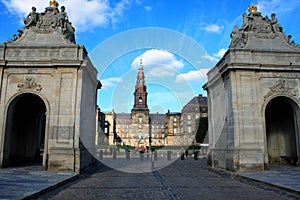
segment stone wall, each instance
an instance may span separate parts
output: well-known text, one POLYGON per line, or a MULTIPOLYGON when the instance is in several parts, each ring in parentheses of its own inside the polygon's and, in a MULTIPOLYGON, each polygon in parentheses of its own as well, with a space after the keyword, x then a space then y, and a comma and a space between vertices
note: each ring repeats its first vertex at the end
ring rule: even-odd
MULTIPOLYGON (((299 138, 299 108, 300 102, 299 98, 300 64, 300 50, 299 46, 289 41, 281 29, 271 29, 268 18, 260 18, 261 14, 258 12, 251 12, 247 15, 254 18, 254 23, 251 28, 244 23, 240 29, 236 27, 233 32, 232 41, 229 49, 223 57, 208 73, 208 81, 204 87, 208 92, 209 104, 209 135, 210 151, 209 164, 214 167, 232 171, 254 171, 265 170, 269 164, 269 153, 266 128, 266 121, 265 117, 266 107, 271 100, 277 97, 287 99, 293 107, 295 114, 295 122, 296 126, 295 130, 296 138, 299 138)), ((300 155, 299 148, 296 153, 300 155)))
MULTIPOLYGON (((49 170, 53 170, 74 171, 74 163, 76 158, 74 149, 80 149, 79 142, 79 137, 89 138, 85 144, 88 148, 92 148, 91 144, 94 140, 95 118, 95 113, 97 82, 96 76, 97 72, 84 53, 85 51, 83 47, 78 45, 66 46, 51 48, 45 47, 43 52, 41 46, 32 51, 32 47, 21 47, 17 48, 13 45, 12 49, 9 45, 2 45, 1 51, 6 53, 3 59, 7 62, 0 67, 3 74, 1 82, 2 90, 1 97, 1 128, 3 136, 5 132, 5 121, 7 109, 11 101, 19 95, 25 93, 34 93, 43 99, 47 108, 46 135, 48 143, 45 147, 47 154, 44 163, 49 170), (52 57, 43 58, 44 54, 55 49, 59 52, 68 50, 69 57, 65 55, 54 60, 52 57), (35 58, 32 60, 30 55, 35 53, 35 58)), ((81 155, 78 160, 88 158, 84 155, 81 155)), ((83 165, 78 164, 75 168, 82 169, 83 165)), ((2 145, 4 142, 2 137, 2 145)))

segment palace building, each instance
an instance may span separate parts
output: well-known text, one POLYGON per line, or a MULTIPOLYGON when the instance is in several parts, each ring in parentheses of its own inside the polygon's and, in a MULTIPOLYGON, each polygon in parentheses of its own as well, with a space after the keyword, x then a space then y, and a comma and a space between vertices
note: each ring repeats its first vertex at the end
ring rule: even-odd
POLYGON ((150 113, 147 102, 147 88, 145 80, 145 75, 141 59, 138 71, 134 94, 134 104, 131 113, 115 113, 114 111, 105 113, 106 122, 106 126, 104 129, 104 135, 106 135, 108 139, 108 144, 120 144, 132 146, 170 146, 187 146, 191 145, 194 139, 197 128, 196 120, 200 117, 207 117, 207 98, 200 95, 194 98, 183 107, 182 112, 168 112, 163 114, 159 113, 150 113))

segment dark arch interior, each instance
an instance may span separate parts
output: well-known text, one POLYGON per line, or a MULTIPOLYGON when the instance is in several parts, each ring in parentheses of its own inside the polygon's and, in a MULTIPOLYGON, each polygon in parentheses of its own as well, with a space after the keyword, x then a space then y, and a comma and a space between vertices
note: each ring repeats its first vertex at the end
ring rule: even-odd
POLYGON ((277 97, 269 102, 267 106, 265 115, 266 117, 266 124, 267 140, 269 160, 270 164, 289 164, 294 165, 298 162, 297 149, 296 138, 295 119, 293 107, 292 107, 290 102, 284 97, 277 97))
POLYGON ((4 167, 9 166, 17 166, 30 164, 35 163, 42 163, 42 151, 44 144, 45 132, 45 128, 46 108, 44 103, 41 98, 36 95, 32 94, 23 94, 13 100, 9 107, 7 115, 6 131, 5 135, 4 156, 3 163, 4 167))

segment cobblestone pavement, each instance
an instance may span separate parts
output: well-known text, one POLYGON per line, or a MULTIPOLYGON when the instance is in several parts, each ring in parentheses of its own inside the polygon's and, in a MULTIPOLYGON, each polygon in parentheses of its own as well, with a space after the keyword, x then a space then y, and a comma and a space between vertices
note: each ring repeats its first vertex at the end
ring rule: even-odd
POLYGON ((159 170, 147 173, 128 173, 115 170, 100 164, 98 168, 87 174, 81 176, 76 180, 67 184, 40 197, 37 199, 83 199, 87 200, 94 199, 185 199, 270 199, 274 200, 279 199, 300 199, 300 195, 263 184, 235 177, 212 170, 206 166, 206 159, 193 160, 188 158, 186 161, 178 160, 167 167, 159 170))

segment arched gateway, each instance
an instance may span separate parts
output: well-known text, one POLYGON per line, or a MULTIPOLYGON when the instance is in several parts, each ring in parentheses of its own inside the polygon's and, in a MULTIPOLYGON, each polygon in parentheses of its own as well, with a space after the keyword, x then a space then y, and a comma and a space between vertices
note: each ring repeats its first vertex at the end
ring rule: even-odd
POLYGON ((267 170, 269 164, 282 164, 297 165, 299 158, 299 141, 300 119, 299 111, 300 97, 300 46, 292 40, 290 35, 285 35, 283 27, 279 24, 274 13, 270 18, 259 13, 256 6, 252 5, 248 9, 248 14, 243 13, 243 23, 241 27, 235 26, 231 34, 231 43, 228 50, 223 57, 208 73, 208 80, 204 87, 208 93, 209 125, 209 142, 210 146, 209 163, 212 167, 220 168, 236 172, 267 170))
POLYGON ((297 110, 299 113, 299 107, 291 99, 284 97, 275 97, 268 103, 265 112, 266 130, 267 146, 268 158, 270 164, 287 164, 296 165, 298 164, 299 150, 299 135, 297 127, 297 123, 299 116, 297 116, 297 110))
POLYGON ((9 106, 7 110, 5 135, 4 150, 3 166, 10 166, 23 165, 35 163, 43 163, 44 154, 45 136, 45 131, 46 115, 47 113, 45 104, 41 98, 35 94, 30 93, 26 93, 20 95, 13 99, 9 106))
POLYGON ((14 38, 0 45, 0 167, 23 165, 34 163, 41 163, 46 170, 53 171, 73 171, 78 173, 96 162, 90 152, 95 145, 96 111, 96 92, 101 85, 97 78, 97 71, 90 60, 84 46, 76 44, 75 40, 74 29, 64 9, 59 10, 57 1, 51 1, 50 6, 46 7, 44 12, 39 12, 33 7, 31 12, 24 20, 25 26, 14 38))

